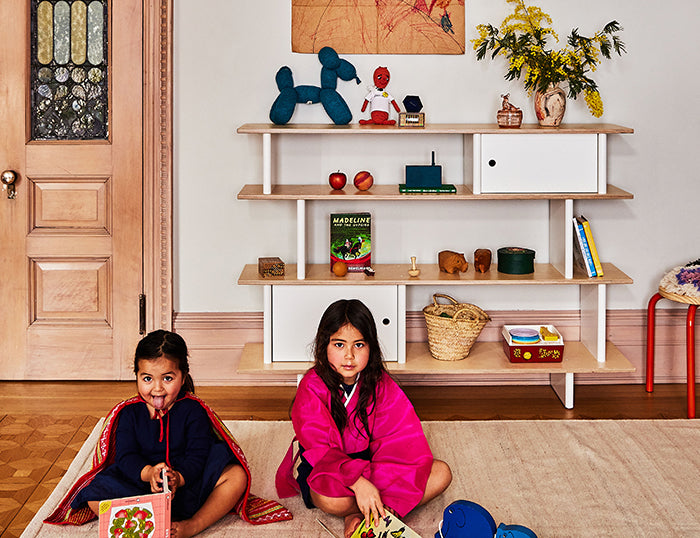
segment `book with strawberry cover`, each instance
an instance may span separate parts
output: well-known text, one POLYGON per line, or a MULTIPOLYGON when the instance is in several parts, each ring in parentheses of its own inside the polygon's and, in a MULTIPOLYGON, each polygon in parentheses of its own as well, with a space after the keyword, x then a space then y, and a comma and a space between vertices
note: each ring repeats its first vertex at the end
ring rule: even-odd
POLYGON ((349 272, 362 272, 366 269, 371 268, 371 253, 372 249, 371 234, 371 215, 367 212, 360 213, 338 213, 330 214, 330 265, 331 271, 334 264, 339 261, 345 262, 349 272))
POLYGON ((99 538, 169 538, 171 523, 171 493, 169 489, 164 468, 163 477, 163 492, 124 498, 101 501, 99 505, 99 538))
POLYGON ((369 527, 366 523, 364 519, 352 535, 351 538, 422 538, 417 533, 396 516, 387 512, 385 517, 381 518, 377 523, 371 521, 369 527))

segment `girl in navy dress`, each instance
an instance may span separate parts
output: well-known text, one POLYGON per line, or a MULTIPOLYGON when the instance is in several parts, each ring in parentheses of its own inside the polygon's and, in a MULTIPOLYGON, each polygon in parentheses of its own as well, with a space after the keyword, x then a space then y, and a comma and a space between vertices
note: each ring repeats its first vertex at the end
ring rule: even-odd
MULTIPOLYGON (((55 514, 46 521, 53 523, 84 523, 98 513, 99 501, 163 491, 163 468, 173 495, 171 508, 172 520, 171 536, 175 538, 189 537, 200 532, 234 509, 247 521, 259 523, 291 519, 291 515, 277 503, 265 501, 249 494, 250 473, 243 453, 221 421, 209 407, 193 395, 194 387, 189 371, 187 346, 182 337, 172 332, 158 330, 149 334, 138 343, 134 360, 138 395, 118 405, 106 419, 104 438, 109 446, 101 456, 103 462, 78 481, 55 514), (261 503, 265 505, 265 515, 261 515, 261 503)), ((96 457, 100 454, 101 439, 96 457)))

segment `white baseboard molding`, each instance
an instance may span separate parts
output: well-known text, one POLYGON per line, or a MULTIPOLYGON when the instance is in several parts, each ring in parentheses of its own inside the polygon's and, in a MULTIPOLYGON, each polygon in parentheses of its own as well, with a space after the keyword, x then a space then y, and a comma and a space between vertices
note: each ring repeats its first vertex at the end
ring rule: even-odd
MULTIPOLYGON (((174 330, 184 337, 190 350, 191 371, 198 385, 296 385, 296 377, 283 374, 237 374, 237 368, 244 345, 249 342, 263 342, 263 313, 256 312, 248 313, 233 312, 229 313, 175 313, 173 323, 174 330)), ((575 380, 576 384, 644 384, 646 353, 646 310, 609 310, 607 314, 607 335, 635 367, 637 372, 626 374, 577 374, 575 380)), ((656 315, 656 383, 686 383, 685 309, 659 309, 656 315)), ((478 338, 484 341, 496 341, 500 339, 500 327, 504 324, 534 324, 546 322, 557 327, 565 338, 579 340, 580 320, 578 311, 498 311, 489 313, 492 319, 478 338)), ((548 375, 529 376, 500 374, 496 375, 433 376, 429 377, 406 375, 399 378, 406 385, 499 385, 549 384, 548 375)), ((406 335, 409 342, 428 341, 422 312, 408 312, 406 318, 406 335)))

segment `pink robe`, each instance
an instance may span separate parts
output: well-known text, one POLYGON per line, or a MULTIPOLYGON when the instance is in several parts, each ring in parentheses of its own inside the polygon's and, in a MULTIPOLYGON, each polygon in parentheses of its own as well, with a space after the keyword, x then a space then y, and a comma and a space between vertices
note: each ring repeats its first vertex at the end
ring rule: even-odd
MULTIPOLYGON (((314 370, 309 370, 298 387, 291 414, 297 442, 305 449, 304 457, 313 468, 308 478, 308 484, 313 491, 329 497, 345 497, 355 495, 349 487, 362 475, 379 489, 383 503, 403 517, 421 501, 432 466, 433 457, 420 422, 408 398, 390 376, 384 375, 377 387, 377 401, 374 411, 368 413, 371 441, 364 437, 353 417, 359 396, 359 388, 355 391, 347 408, 349 418, 348 424, 341 435, 330 414, 330 392, 314 370), (348 455, 369 448, 371 460, 351 459, 348 455)), ((294 463, 300 457, 293 442, 276 474, 276 486, 279 497, 289 497, 298 493, 299 489, 293 474, 294 463)))

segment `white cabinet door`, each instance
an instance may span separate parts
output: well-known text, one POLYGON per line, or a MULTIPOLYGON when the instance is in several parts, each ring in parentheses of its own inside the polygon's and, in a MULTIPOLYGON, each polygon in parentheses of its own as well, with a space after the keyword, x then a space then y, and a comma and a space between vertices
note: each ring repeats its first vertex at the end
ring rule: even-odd
POLYGON ((481 137, 481 150, 479 158, 481 177, 481 193, 592 192, 598 192, 598 143, 596 134, 549 134, 545 135, 525 134, 515 136, 511 134, 488 134, 481 137))
POLYGON ((380 344, 386 361, 397 361, 400 330, 401 319, 405 323, 403 311, 399 312, 398 286, 272 286, 272 362, 307 361, 312 360, 311 348, 321 316, 329 305, 339 299, 360 299, 371 311, 376 323, 380 344))

